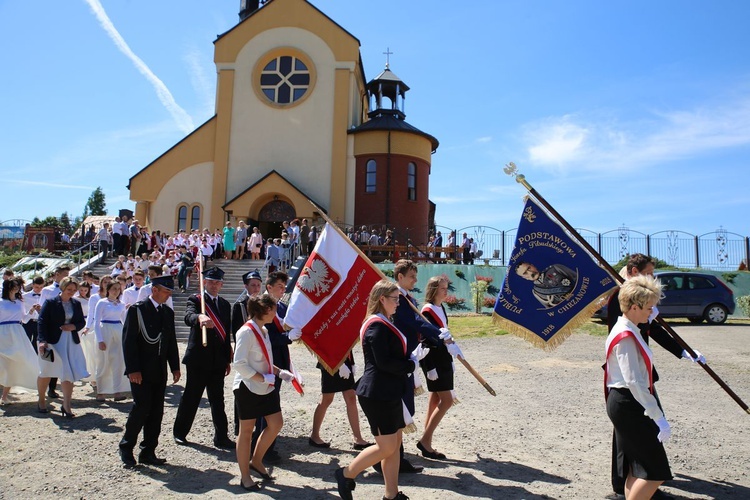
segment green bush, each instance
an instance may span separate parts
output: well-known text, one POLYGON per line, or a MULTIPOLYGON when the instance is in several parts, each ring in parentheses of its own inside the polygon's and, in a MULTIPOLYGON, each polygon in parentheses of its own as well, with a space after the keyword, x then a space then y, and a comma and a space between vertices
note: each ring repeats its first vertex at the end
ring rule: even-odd
POLYGON ((472 297, 472 301, 475 307, 475 312, 479 313, 484 304, 484 298, 486 294, 487 290, 489 286, 489 282, 484 280, 480 280, 477 276, 477 280, 471 283, 470 286, 472 297))
POLYGON ((750 295, 740 296, 736 298, 736 303, 742 310, 745 316, 750 317, 750 295))

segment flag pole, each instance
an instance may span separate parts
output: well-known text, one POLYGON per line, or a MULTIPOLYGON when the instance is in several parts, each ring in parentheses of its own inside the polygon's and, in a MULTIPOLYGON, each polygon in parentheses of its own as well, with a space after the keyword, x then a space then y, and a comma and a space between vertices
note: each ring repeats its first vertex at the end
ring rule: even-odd
MULTIPOLYGON (((206 312, 205 307, 205 294, 203 278, 203 263, 204 257, 202 253, 199 248, 199 282, 201 311, 201 315, 205 316, 206 312)), ((202 332, 202 343, 203 347, 206 347, 208 343, 207 333, 207 329, 204 324, 201 328, 202 332)))
MULTIPOLYGON (((311 204, 327 223, 343 237, 361 257, 370 263, 372 268, 376 270, 376 271, 382 279, 388 279, 379 268, 375 267, 366 254, 359 249, 327 215, 323 210, 318 207, 315 203, 308 199, 311 204)), ((464 358, 456 356, 457 358, 476 379, 491 395, 496 396, 496 392, 492 388, 486 381, 464 358)), ((429 322, 421 312, 414 305, 411 301, 407 301, 410 305, 416 314, 418 314, 424 321, 429 322)))
MULTIPOLYGON (((596 259, 600 266, 610 273, 615 280, 619 283, 623 283, 625 279, 574 229, 526 180, 523 174, 518 173, 516 164, 510 161, 503 170, 506 174, 514 177, 516 181, 524 186, 531 195, 542 204, 549 213, 553 215, 578 242, 596 259)), ((750 409, 738 395, 705 363, 698 362, 703 368, 747 414, 750 414, 750 409)), ((657 316, 656 320, 677 342, 693 358, 697 357, 695 352, 664 320, 661 316, 657 316)))

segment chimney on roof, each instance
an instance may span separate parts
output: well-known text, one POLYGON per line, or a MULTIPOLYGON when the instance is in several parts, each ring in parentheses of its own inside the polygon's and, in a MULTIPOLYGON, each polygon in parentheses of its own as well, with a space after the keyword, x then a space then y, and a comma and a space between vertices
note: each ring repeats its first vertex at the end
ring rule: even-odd
POLYGON ((259 8, 260 0, 240 0, 240 9, 239 14, 240 22, 247 18, 251 14, 259 8))

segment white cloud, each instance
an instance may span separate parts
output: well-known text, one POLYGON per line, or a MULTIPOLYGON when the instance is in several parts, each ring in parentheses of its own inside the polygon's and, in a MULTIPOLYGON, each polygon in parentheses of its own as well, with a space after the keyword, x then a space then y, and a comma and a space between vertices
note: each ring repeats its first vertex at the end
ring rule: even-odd
POLYGON ((215 113, 215 90, 214 85, 203 63, 207 60, 211 62, 211 58, 206 58, 204 54, 198 49, 193 47, 185 54, 184 59, 188 67, 191 83, 198 96, 202 106, 201 113, 207 119, 215 113))
POLYGON ((66 189, 95 190, 95 186, 82 185, 78 185, 58 183, 37 181, 19 180, 7 180, 4 182, 9 183, 37 186, 51 187, 55 188, 66 189))
POLYGON ((492 141, 492 137, 490 136, 483 136, 485 137, 480 137, 476 139, 475 138, 475 143, 488 143, 492 141))
POLYGON ((158 98, 162 104, 171 115, 181 130, 186 134, 192 131, 195 127, 192 119, 185 110, 178 105, 170 91, 166 86, 152 71, 131 49, 114 26, 104 10, 99 0, 86 0, 86 1, 102 27, 118 48, 127 58, 131 60, 138 70, 154 88, 158 98))
POLYGON ((609 116, 585 116, 581 113, 547 118, 523 127, 523 141, 531 164, 553 172, 562 173, 573 169, 594 171, 631 169, 635 167, 647 167, 693 157, 728 148, 750 145, 750 99, 741 98, 731 102, 701 106, 689 110, 653 111, 641 120, 619 121, 609 116))

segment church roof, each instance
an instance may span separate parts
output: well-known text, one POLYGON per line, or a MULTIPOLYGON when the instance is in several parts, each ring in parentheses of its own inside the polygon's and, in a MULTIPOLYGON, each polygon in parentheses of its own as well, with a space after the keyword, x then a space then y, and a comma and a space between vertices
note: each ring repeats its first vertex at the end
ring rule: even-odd
POLYGON ((247 193, 257 186, 263 183, 268 178, 275 175, 282 179, 286 183, 306 198, 314 203, 318 207, 326 213, 328 213, 326 209, 301 190, 281 174, 274 169, 269 172, 257 181, 233 198, 225 203, 222 207, 224 209, 232 204, 232 203, 241 198, 247 193))
POLYGON ((424 132, 403 120, 391 114, 384 113, 365 122, 353 129, 349 130, 350 135, 365 131, 374 130, 394 130, 408 132, 416 134, 426 138, 431 142, 433 152, 436 151, 439 145, 439 141, 433 136, 424 132))
MULTIPOLYGON (((252 17, 265 8, 277 1, 284 1, 282 0, 267 0, 264 5, 263 5, 251 13, 244 19, 236 25, 225 32, 217 36, 217 40, 223 37, 233 30, 238 26, 243 23, 248 19, 252 17)), ((361 46, 360 40, 344 28, 307 0, 303 0, 311 7, 352 38, 361 46)))
POLYGON ((394 73, 387 67, 371 81, 367 84, 379 81, 386 81, 390 82, 399 83, 403 91, 408 91, 409 87, 394 73))

